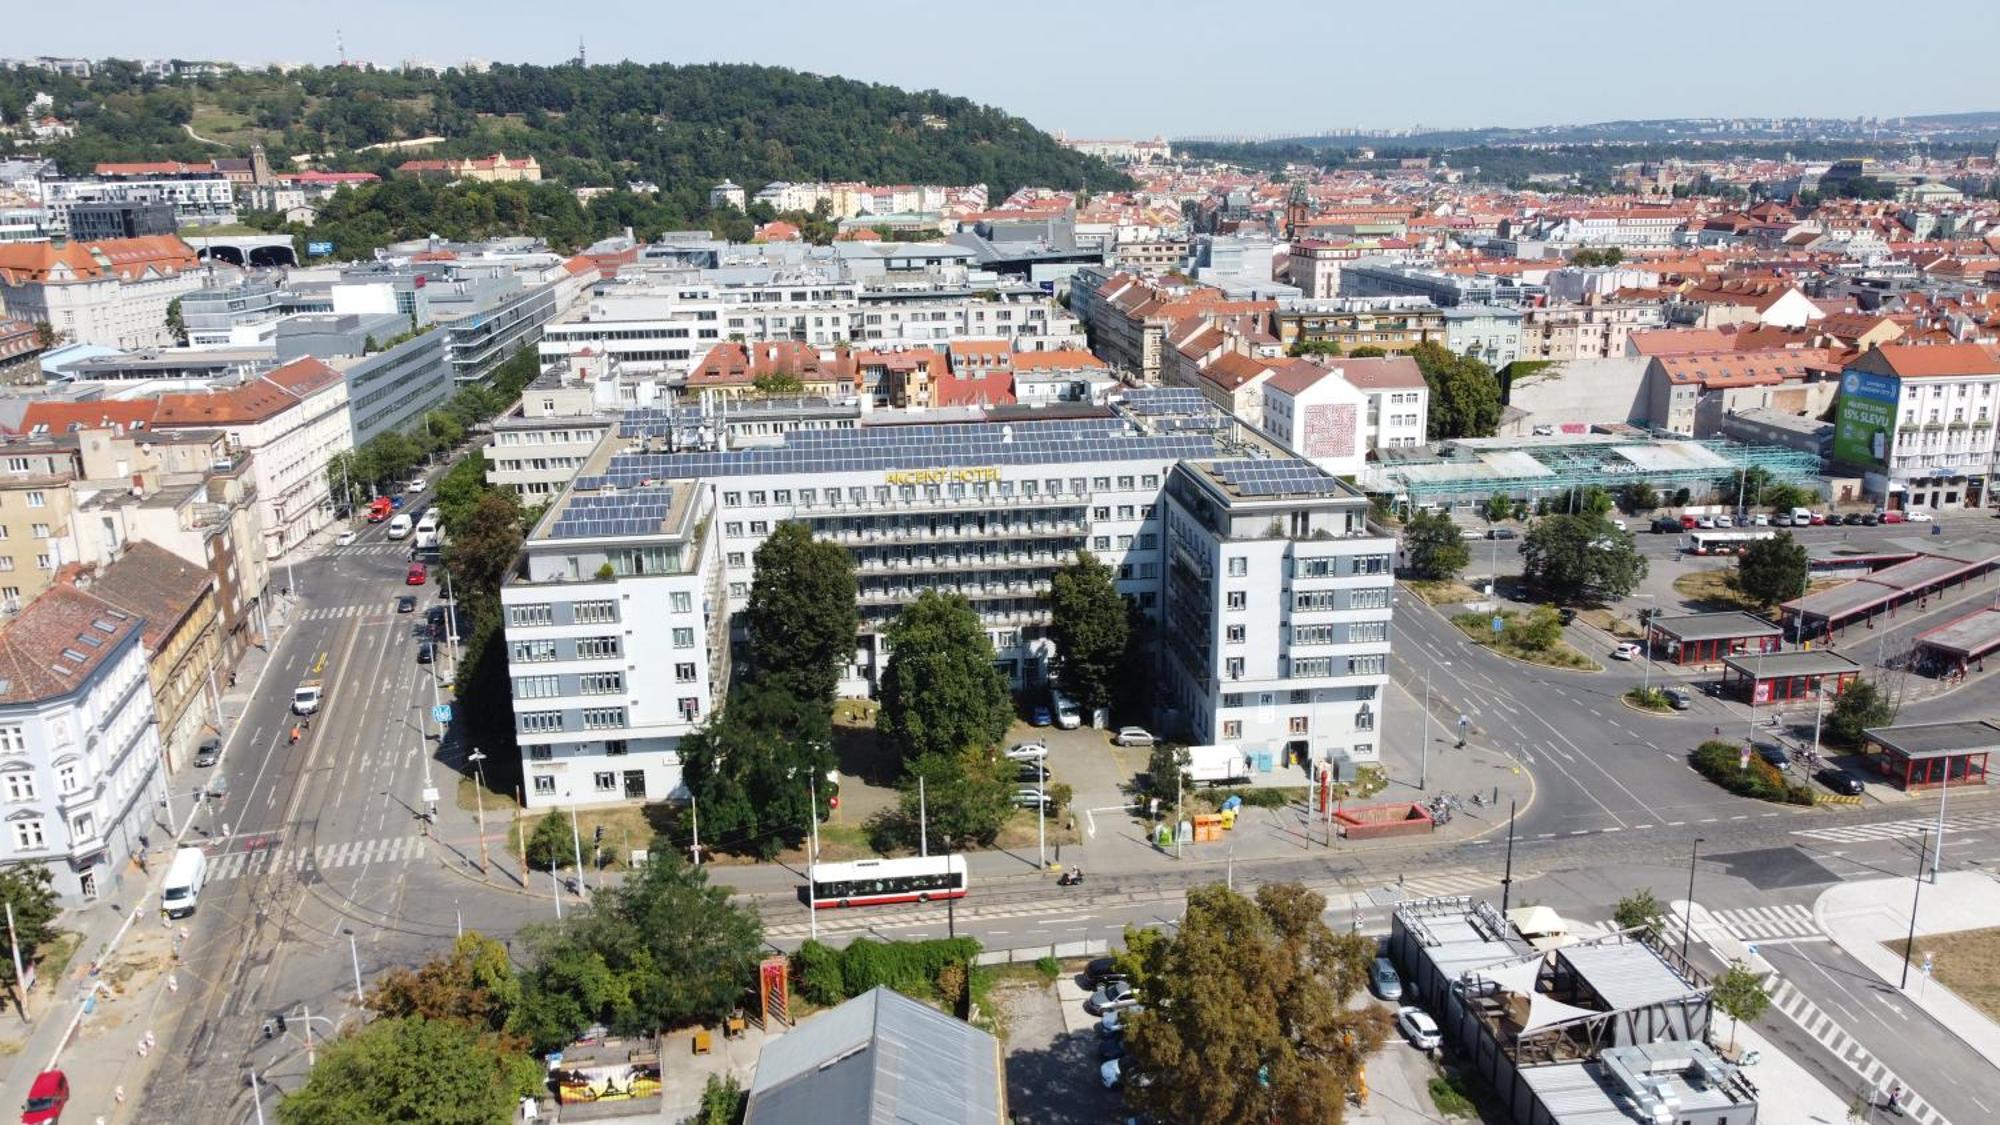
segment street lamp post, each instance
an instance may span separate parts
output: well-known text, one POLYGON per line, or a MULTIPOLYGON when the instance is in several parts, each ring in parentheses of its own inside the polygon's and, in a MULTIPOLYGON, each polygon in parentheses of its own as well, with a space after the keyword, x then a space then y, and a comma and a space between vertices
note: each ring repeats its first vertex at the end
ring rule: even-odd
POLYGON ((809 772, 809 831, 807 864, 809 923, 810 935, 813 940, 817 941, 817 911, 815 870, 817 857, 817 816, 816 783, 809 772))
POLYGON ((261 1088, 259 1078, 254 1070, 247 1074, 247 1083, 253 1092, 253 1103, 257 1125, 265 1125, 265 1119, 262 1107, 261 1088))
POLYGON ((1951 759, 1948 754, 1944 760, 1945 764, 1944 775, 1940 789, 1936 835, 1931 851, 1932 860, 1930 882, 1935 885, 1938 881, 1941 865, 1941 857, 1945 827, 1945 816, 1949 787, 1951 764, 1951 759))
POLYGON ((490 863, 487 838, 484 827, 483 806, 483 768, 482 764, 486 757, 478 748, 474 747, 468 757, 475 770, 475 797, 480 849, 480 863, 482 879, 490 881, 490 863))
POLYGON ((1687 962, 1689 943, 1692 927, 1692 913, 1694 905, 1694 894, 1696 867, 1699 846, 1706 840, 1702 837, 1696 837, 1692 842, 1690 857, 1689 877, 1682 940, 1680 953, 1683 964, 1687 962))
POLYGON ((1929 843, 1926 832, 1920 832, 1920 844, 1916 877, 1913 881, 1914 887, 1910 922, 1904 951, 1902 974, 1899 989, 1907 990, 1910 960, 1914 944, 1918 908, 1923 884, 1922 875, 1926 848, 1921 845, 1929 843))

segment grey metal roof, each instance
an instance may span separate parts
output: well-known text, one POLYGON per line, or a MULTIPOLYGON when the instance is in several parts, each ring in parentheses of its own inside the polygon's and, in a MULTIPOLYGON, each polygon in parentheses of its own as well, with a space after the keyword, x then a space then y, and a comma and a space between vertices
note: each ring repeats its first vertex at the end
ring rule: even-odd
POLYGON ((1565 947, 1556 951, 1556 955, 1566 961, 1604 1001, 1609 1011, 1624 1011, 1675 1000, 1699 990, 1680 976, 1651 948, 1637 940, 1565 947))
POLYGON ((1860 671, 1860 665, 1855 661, 1832 650, 1820 649, 1766 654, 1760 657, 1753 654, 1742 654, 1726 658, 1723 663, 1726 667, 1746 675, 1769 679, 1805 676, 1826 676, 1860 671))
POLYGON ((1982 654, 2000 644, 2000 609, 1983 608, 1964 617, 1921 634, 1916 643, 1964 658, 1982 654))
POLYGON ((2000 724, 1985 720, 1896 725, 1869 729, 1863 732, 1867 740, 1912 758, 1934 758, 1956 753, 2000 752, 2000 724))
POLYGON ((1738 611, 1719 612, 1655 617, 1652 622, 1655 628, 1682 641, 1695 641, 1778 635, 1782 632, 1779 626, 1746 612, 1738 611))
POLYGON ((990 1034, 882 986, 806 1021, 763 1047, 749 1096, 745 1125, 950 1125, 1007 1120, 998 1041, 990 1034))

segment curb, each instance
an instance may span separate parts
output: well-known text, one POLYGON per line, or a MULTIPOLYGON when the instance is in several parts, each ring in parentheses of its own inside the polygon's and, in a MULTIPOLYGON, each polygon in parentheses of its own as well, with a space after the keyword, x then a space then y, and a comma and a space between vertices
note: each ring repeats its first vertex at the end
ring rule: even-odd
POLYGON ((1620 703, 1629 710, 1647 717, 1663 719, 1675 717, 1679 712, 1670 710, 1662 712, 1638 706, 1630 701, 1624 693, 1618 697, 1620 703))
MULTIPOLYGON (((1488 643, 1468 636, 1464 637, 1468 644, 1497 657, 1508 660, 1524 666, 1552 672, 1576 674, 1600 674, 1606 672, 1607 668, 1600 664, 1588 669, 1569 668, 1532 661, 1497 650, 1488 643)), ((1450 623, 1454 629, 1458 629, 1463 634, 1464 630, 1455 623, 1450 623)))

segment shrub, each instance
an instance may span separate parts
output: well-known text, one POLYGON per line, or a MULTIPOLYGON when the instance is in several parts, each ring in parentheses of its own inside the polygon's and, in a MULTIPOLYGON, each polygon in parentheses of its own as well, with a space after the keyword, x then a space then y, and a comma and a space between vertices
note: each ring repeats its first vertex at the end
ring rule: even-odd
POLYGON ((1633 705, 1646 710, 1664 712, 1672 710, 1672 705, 1664 690, 1660 688, 1634 687, 1625 694, 1625 699, 1633 705))
POLYGON ((1061 976, 1061 966, 1058 960, 1051 956, 1045 956, 1038 959, 1034 964, 1036 971, 1050 983, 1055 982, 1061 976))
POLYGON ((1213 791, 1212 797, 1218 807, 1231 796, 1239 797, 1244 806, 1262 808, 1283 808, 1301 795, 1297 788, 1239 788, 1213 791))
POLYGON ((537 870, 550 871, 566 865, 573 860, 574 844, 570 827, 565 817, 554 811, 543 816, 536 824, 526 843, 526 855, 529 866, 537 870))
POLYGON ((1775 802, 1811 805, 1814 799, 1809 788, 1789 781, 1781 771, 1754 752, 1749 757, 1748 768, 1741 766, 1742 748, 1739 743, 1712 739, 1702 743, 1691 756, 1693 767, 1710 780, 1737 795, 1775 802))
POLYGON ((816 941, 809 940, 802 945, 792 958, 792 969, 800 995, 816 1005, 829 1006, 837 1004, 848 997, 844 984, 840 952, 816 941))

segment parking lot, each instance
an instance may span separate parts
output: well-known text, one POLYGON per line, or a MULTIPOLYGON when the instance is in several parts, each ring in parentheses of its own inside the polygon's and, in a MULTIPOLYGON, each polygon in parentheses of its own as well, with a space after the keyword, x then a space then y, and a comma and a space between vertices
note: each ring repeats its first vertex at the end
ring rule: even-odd
POLYGON ((1072 964, 1054 986, 1035 981, 1011 983, 995 990, 996 1002, 1004 1006, 1007 1029, 1007 1081, 1009 1106, 1014 1121, 1028 1125, 1067 1125, 1124 1120, 1122 1096, 1104 1088, 1099 1076, 1099 1044, 1095 1018, 1084 1013, 1081 964, 1072 964))

